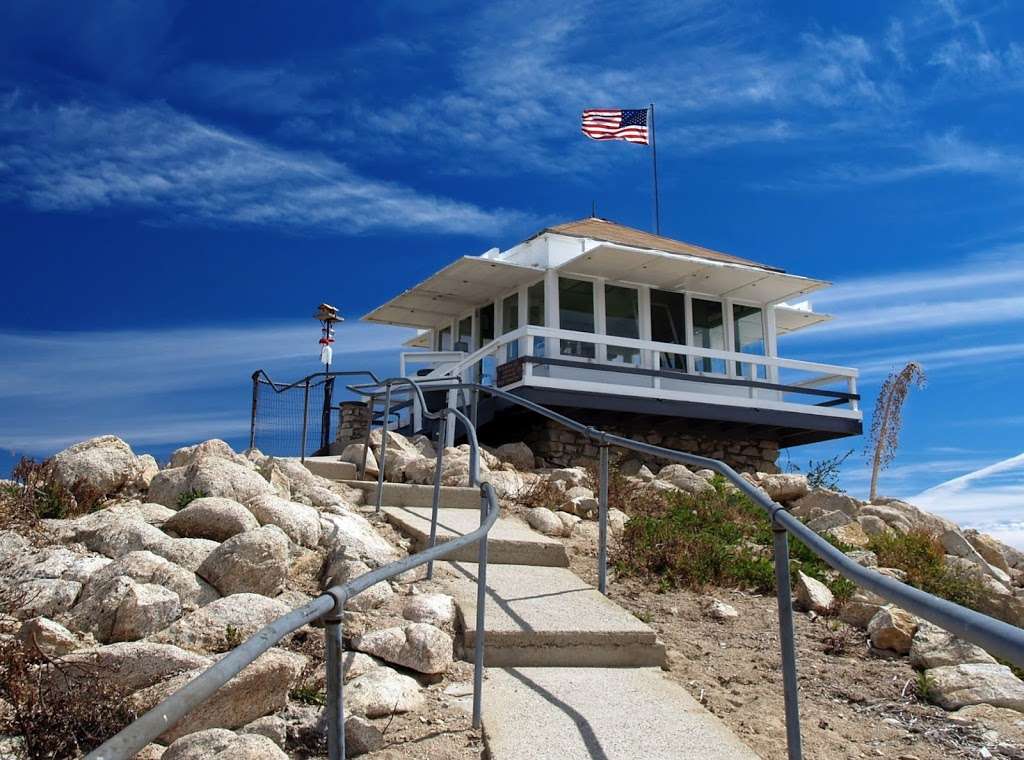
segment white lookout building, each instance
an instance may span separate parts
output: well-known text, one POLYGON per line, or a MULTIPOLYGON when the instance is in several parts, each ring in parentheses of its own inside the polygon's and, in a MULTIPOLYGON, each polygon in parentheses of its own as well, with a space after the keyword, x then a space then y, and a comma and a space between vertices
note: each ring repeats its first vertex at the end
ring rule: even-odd
MULTIPOLYGON (((830 283, 593 217, 547 228, 514 247, 460 258, 365 316, 366 321, 419 328, 401 359, 402 375, 441 382, 453 378, 493 385, 553 408, 573 418, 633 437, 723 459, 740 470, 773 471, 780 448, 862 433, 855 369, 783 358, 778 355, 777 337, 830 319, 797 301, 830 283)), ((511 405, 481 396, 476 411, 482 441, 493 444, 522 439, 553 466, 574 464, 597 455, 596 447, 511 405)), ((413 404, 402 420, 409 433, 422 430, 423 419, 413 404)), ((446 394, 440 391, 433 406, 440 406, 446 394)))

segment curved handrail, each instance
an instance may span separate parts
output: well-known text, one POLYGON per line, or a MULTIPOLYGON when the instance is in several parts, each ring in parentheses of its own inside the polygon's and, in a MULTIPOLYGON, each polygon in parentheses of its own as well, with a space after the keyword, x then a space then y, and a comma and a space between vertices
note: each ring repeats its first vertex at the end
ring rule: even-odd
POLYGON ((292 383, 286 384, 279 384, 273 381, 264 369, 259 369, 252 373, 251 378, 253 382, 257 382, 262 381, 269 385, 271 389, 278 393, 303 385, 314 378, 319 377, 345 377, 360 376, 369 377, 373 382, 377 383, 381 382, 379 377, 373 372, 369 370, 355 371, 320 372, 310 374, 292 383))
POLYGON ((316 620, 340 614, 347 600, 377 583, 445 556, 454 550, 484 540, 497 519, 499 508, 495 493, 489 482, 480 485, 482 499, 487 505, 486 514, 478 528, 467 534, 388 564, 343 584, 331 587, 309 603, 281 617, 264 627, 213 665, 86 756, 86 760, 110 760, 130 757, 178 723, 187 714, 207 700, 219 689, 262 654, 278 643, 287 635, 316 620))
MULTIPOLYGON (((486 393, 530 410, 581 434, 602 446, 613 445, 677 462, 718 472, 757 504, 778 525, 801 540, 811 551, 845 577, 863 587, 1016 665, 1024 667, 1024 630, 935 596, 860 565, 829 543, 724 462, 639 441, 599 430, 507 391, 474 383, 449 383, 439 386, 445 390, 472 390, 486 393)), ((349 386, 358 393, 362 386, 349 386)), ((422 398, 418 383, 413 383, 422 398)), ((398 380, 388 378, 382 384, 398 380)))

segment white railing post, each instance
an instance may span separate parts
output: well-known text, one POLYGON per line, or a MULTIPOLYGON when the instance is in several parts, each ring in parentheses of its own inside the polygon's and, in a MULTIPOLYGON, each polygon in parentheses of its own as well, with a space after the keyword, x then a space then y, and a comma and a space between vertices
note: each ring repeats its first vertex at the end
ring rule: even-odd
MULTIPOLYGON (((852 395, 857 395, 857 376, 851 374, 848 378, 847 384, 848 388, 848 392, 852 395)), ((850 409, 854 411, 859 411, 859 400, 853 397, 850 401, 850 409)))

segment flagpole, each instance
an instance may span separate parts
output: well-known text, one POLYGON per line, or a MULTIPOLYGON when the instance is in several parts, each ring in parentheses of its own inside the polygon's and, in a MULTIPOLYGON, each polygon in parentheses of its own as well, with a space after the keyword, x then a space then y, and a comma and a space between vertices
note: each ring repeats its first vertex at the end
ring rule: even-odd
POLYGON ((654 112, 654 105, 652 101, 649 110, 649 115, 652 155, 653 177, 653 187, 654 205, 656 234, 660 234, 660 203, 658 177, 656 142, 654 112))

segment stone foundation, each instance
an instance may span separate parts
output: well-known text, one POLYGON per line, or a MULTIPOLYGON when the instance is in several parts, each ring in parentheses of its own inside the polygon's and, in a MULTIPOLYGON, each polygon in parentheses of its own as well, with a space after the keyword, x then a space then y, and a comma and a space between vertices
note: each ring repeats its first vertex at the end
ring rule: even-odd
POLYGON ((369 411, 366 402, 347 401, 339 404, 340 412, 340 420, 335 441, 336 447, 344 448, 344 446, 354 442, 361 443, 365 441, 369 422, 369 411))
MULTIPOLYGON (((631 426, 626 422, 610 424, 606 421, 599 426, 602 430, 649 443, 721 460, 740 472, 756 472, 777 473, 778 445, 777 441, 740 438, 714 437, 705 433, 687 433, 683 427, 686 423, 675 420, 667 419, 653 425, 647 424, 641 429, 631 426)), ((564 467, 597 464, 599 455, 598 447, 594 443, 554 422, 546 420, 520 430, 523 441, 550 466, 564 467)), ((610 452, 613 462, 635 459, 640 460, 655 472, 668 461, 613 447, 610 452)))

